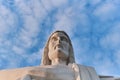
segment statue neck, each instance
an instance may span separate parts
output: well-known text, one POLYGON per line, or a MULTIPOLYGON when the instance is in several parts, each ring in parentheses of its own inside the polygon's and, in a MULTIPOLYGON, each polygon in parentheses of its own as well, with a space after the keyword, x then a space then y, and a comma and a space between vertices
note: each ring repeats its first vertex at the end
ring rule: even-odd
POLYGON ((52 61, 52 65, 66 65, 66 61, 64 61, 58 58, 57 58, 53 60, 52 61))

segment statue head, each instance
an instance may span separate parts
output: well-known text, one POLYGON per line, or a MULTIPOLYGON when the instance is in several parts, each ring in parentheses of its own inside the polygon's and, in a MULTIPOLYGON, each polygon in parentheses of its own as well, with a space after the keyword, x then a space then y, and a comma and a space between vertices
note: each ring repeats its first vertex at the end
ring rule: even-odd
POLYGON ((44 65, 51 65, 52 64, 51 61, 56 58, 59 58, 66 61, 66 65, 68 65, 70 63, 74 63, 75 61, 73 49, 71 41, 69 37, 66 33, 67 32, 61 31, 54 31, 56 32, 52 33, 50 37, 49 37, 47 42, 45 46, 42 58, 42 60, 41 64, 44 65))

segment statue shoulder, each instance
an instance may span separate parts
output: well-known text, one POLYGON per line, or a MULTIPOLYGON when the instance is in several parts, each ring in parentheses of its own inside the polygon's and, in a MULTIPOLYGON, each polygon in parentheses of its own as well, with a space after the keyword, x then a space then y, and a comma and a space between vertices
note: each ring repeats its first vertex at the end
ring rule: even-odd
POLYGON ((92 67, 79 64, 74 63, 69 65, 70 66, 71 66, 75 72, 75 74, 78 79, 76 80, 100 80, 94 68, 92 67))

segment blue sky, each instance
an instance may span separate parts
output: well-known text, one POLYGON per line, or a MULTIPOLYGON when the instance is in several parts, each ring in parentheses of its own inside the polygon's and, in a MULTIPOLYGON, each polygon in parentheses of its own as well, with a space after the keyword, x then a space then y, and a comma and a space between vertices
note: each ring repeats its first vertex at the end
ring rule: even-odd
POLYGON ((76 61, 76 63, 83 64, 83 65, 92 66, 96 69, 97 73, 103 75, 107 75, 120 76, 120 10, 119 12, 120 6, 120 1, 118 0, 0 0, 0 69, 8 69, 25 67, 30 66, 38 66, 40 63, 43 50, 46 40, 47 40, 50 33, 56 30, 63 30, 67 32, 71 39, 73 44, 76 61))

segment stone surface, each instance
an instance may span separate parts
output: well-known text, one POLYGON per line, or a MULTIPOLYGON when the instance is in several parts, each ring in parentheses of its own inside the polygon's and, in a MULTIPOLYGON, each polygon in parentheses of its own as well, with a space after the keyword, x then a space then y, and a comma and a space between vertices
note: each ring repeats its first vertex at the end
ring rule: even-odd
POLYGON ((0 80, 99 80, 99 79, 95 71, 92 67, 82 66, 84 65, 71 64, 73 65, 67 66, 63 65, 51 66, 44 66, 32 67, 28 67, 17 69, 8 70, 4 70, 0 71, 0 80), (90 70, 90 74, 89 72, 90 70))
POLYGON ((61 64, 68 65, 70 63, 75 63, 75 61, 73 49, 71 41, 68 35, 63 31, 57 31, 53 33, 52 33, 50 37, 49 37, 44 49, 44 50, 41 63, 43 65, 56 65, 61 64))

